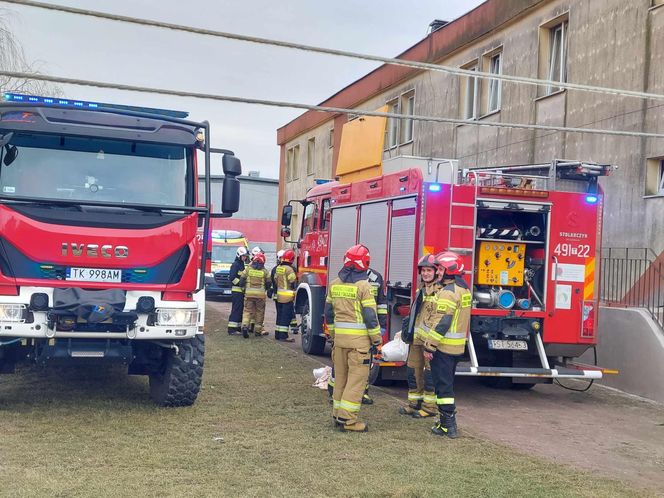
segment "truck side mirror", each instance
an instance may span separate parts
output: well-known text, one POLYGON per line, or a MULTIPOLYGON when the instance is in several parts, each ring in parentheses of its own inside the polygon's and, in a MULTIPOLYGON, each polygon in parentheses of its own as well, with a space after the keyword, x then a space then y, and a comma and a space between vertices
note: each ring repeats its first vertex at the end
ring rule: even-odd
POLYGON ((225 154, 222 160, 222 166, 224 175, 234 177, 241 175, 242 171, 240 159, 235 156, 231 155, 225 154))
POLYGON ((223 181, 222 192, 222 213, 227 214, 235 213, 239 210, 240 196, 240 183, 238 179, 234 177, 226 176, 223 181))
POLYGON ((286 227, 282 227, 281 232, 281 234, 282 238, 287 239, 290 237, 291 233, 291 232, 290 228, 286 227))
POLYGON ((289 227, 291 223, 292 215, 292 206, 290 205, 284 205, 282 211, 282 215, 281 222, 282 226, 287 227, 289 227))

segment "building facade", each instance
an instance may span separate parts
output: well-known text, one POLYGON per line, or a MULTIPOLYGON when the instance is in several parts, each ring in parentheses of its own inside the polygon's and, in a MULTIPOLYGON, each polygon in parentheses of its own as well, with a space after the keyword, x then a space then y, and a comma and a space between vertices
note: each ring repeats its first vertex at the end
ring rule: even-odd
MULTIPOLYGON (((619 169, 600 182, 605 191, 604 245, 614 247, 644 247, 660 254, 664 249, 664 231, 661 217, 664 207, 664 139, 600 135, 474 126, 471 122, 521 123, 659 133, 664 133, 661 101, 567 90, 554 86, 539 86, 490 80, 384 65, 330 97, 320 105, 370 110, 386 107, 394 113, 450 117, 467 120, 469 124, 456 125, 399 119, 386 120, 383 159, 403 155, 457 159, 462 167, 541 163, 563 158, 613 164, 619 169)), ((490 0, 441 28, 401 54, 400 58, 429 62, 471 70, 664 94, 664 0, 490 0)), ((309 111, 278 130, 278 140, 281 150, 279 205, 304 196, 316 178, 333 178, 336 172, 342 128, 350 117, 309 111)), ((299 218, 292 225, 297 236, 299 218)))

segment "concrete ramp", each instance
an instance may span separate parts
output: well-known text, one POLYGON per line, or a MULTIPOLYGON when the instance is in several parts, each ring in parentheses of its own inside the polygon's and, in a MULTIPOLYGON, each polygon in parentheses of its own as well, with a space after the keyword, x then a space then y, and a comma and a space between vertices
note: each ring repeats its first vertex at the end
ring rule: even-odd
MULTIPOLYGON (((641 309, 610 308, 604 307, 600 311, 599 329, 598 362, 602 367, 621 370, 619 375, 606 375, 599 383, 633 394, 664 403, 664 334, 647 312, 641 309)), ((591 350, 580 359, 585 363, 592 363, 593 359, 591 350)))

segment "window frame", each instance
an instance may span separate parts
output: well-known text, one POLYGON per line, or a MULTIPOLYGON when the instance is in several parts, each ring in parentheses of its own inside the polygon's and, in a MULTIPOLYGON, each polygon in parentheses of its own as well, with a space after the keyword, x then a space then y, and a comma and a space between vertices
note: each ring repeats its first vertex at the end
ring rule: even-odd
MULTIPOLYGON (((399 145, 405 145, 414 141, 414 128, 415 120, 407 118, 401 118, 399 128, 399 145), (407 136, 405 130, 409 130, 409 136, 407 136)), ((411 89, 402 93, 399 97, 399 102, 401 106, 400 114, 407 114, 411 116, 415 114, 415 90, 411 89), (403 109, 404 103, 406 104, 406 110, 403 109)))
MULTIPOLYGON (((559 83, 566 83, 568 78, 568 64, 570 40, 570 20, 569 11, 566 11, 543 23, 539 27, 538 70, 538 78, 544 80, 555 81, 559 83), (560 43, 555 43, 557 30, 560 30, 560 43)), ((557 85, 540 85, 538 88, 538 98, 546 97, 563 92, 565 89, 557 85)))
MULTIPOLYGON (((502 80, 488 80, 487 111, 488 114, 500 111, 502 107, 502 80), (495 93, 496 102, 492 102, 495 93)), ((502 75, 503 63, 503 53, 501 49, 489 55, 488 59, 489 63, 489 73, 494 74, 499 76, 502 75), (494 71, 494 61, 497 60, 497 71, 494 71)))
MULTIPOLYGON (((476 120, 480 117, 479 106, 479 78, 476 76, 470 76, 466 75, 461 79, 460 92, 460 96, 459 100, 461 112, 461 119, 469 121, 476 120), (471 88, 473 92, 472 103, 472 112, 469 112, 469 105, 470 103, 469 96, 471 88)), ((479 60, 476 59, 461 66, 461 69, 470 71, 479 72, 479 60)))
POLYGON ((307 159, 306 170, 307 176, 312 176, 315 172, 315 155, 316 151, 315 142, 315 137, 312 137, 307 140, 307 159))
POLYGON ((317 203, 315 201, 307 204, 304 209, 303 214, 302 220, 300 228, 300 238, 303 238, 309 233, 317 231, 318 213, 317 203), (310 229, 305 230, 308 218, 312 220, 310 229), (310 206, 312 207, 311 217, 307 217, 307 211, 310 206))
POLYGON ((645 187, 644 198, 664 197, 664 156, 657 156, 655 157, 647 158, 646 163, 645 187))
POLYGON ((299 180, 299 170, 298 166, 300 151, 300 145, 298 144, 293 147, 293 159, 291 171, 292 175, 291 181, 299 180))

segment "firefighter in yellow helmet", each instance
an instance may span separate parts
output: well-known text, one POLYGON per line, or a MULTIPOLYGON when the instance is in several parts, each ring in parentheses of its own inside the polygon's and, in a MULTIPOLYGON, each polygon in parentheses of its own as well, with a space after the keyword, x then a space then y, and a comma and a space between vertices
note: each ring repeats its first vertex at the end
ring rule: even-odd
POLYGON ((356 245, 346 251, 343 267, 336 278, 329 284, 325 308, 325 317, 330 335, 335 376, 335 385, 333 393, 333 416, 336 426, 343 431, 365 432, 369 429, 366 423, 358 420, 359 413, 371 363, 371 348, 382 343, 375 301, 367 278, 370 256, 368 249, 362 245, 356 245))
POLYGON ((454 381, 457 362, 464 352, 470 325, 472 296, 467 284, 462 278, 464 267, 461 257, 454 252, 448 251, 435 256, 440 266, 439 271, 443 286, 437 295, 437 311, 443 315, 439 322, 429 334, 425 342, 426 357, 430 362, 436 393, 436 401, 440 415, 440 420, 431 430, 436 435, 457 438, 457 429, 454 390, 454 381))
POLYGON ((251 324, 255 322, 254 333, 257 336, 269 335, 263 329, 266 297, 267 291, 271 289, 270 273, 265 268, 265 256, 261 253, 257 253, 253 258, 251 262, 240 275, 240 287, 244 288, 245 294, 244 307, 242 321, 242 333, 244 338, 248 338, 251 324))
POLYGON ((408 398, 408 405, 400 407, 399 412, 404 415, 409 415, 415 418, 423 418, 436 416, 438 412, 434 385, 429 361, 425 357, 424 345, 430 332, 439 322, 443 315, 437 311, 437 295, 441 287, 436 274, 439 266, 434 255, 425 255, 418 263, 418 270, 423 285, 418 291, 409 316, 404 322, 404 326, 402 330, 402 340, 410 344, 407 362, 408 398))

